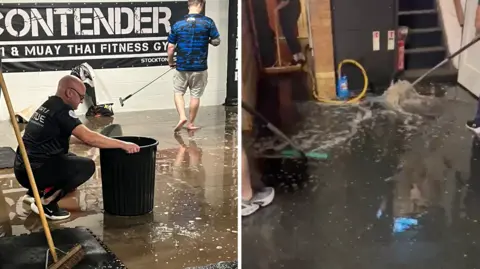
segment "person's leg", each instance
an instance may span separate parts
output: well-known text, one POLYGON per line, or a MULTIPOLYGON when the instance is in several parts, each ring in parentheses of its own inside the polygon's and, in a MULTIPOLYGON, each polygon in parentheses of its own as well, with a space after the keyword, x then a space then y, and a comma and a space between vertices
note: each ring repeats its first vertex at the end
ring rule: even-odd
MULTIPOLYGON (((91 178, 95 171, 95 163, 91 159, 83 157, 79 157, 72 154, 67 154, 53 159, 48 166, 42 167, 42 177, 46 183, 52 187, 45 190, 42 200, 44 210, 47 217, 52 220, 62 220, 67 218, 71 215, 69 212, 58 207, 58 203, 61 199, 91 178), (50 181, 45 180, 49 175, 50 181), (55 161, 56 166, 52 165, 55 161)), ((38 214, 39 210, 36 204, 32 202, 31 206, 31 210, 38 214)))
POLYGON ((476 114, 473 120, 467 121, 466 126, 469 130, 470 130, 476 135, 480 136, 480 98, 477 104, 477 109, 476 114))
POLYGON ((206 71, 192 73, 192 74, 189 80, 191 99, 190 97, 190 102, 189 111, 190 109, 189 118, 189 124, 187 125, 187 129, 192 130, 198 129, 200 127, 195 126, 194 122, 196 118, 199 108, 200 103, 200 99, 203 94, 207 84, 208 80, 208 71, 204 70, 206 71))
POLYGON ((251 186, 251 182, 250 173, 247 155, 246 156, 245 150, 242 149, 242 216, 247 216, 252 214, 257 211, 260 207, 258 204, 255 204, 251 202, 251 200, 253 196, 253 191, 251 186))
MULTIPOLYGON (((27 189, 27 191, 21 200, 29 205, 34 202, 34 196, 28 177, 27 173, 25 169, 19 169, 15 168, 14 171, 15 176, 17 180, 21 186, 27 189)), ((43 188, 42 180, 40 180, 40 186, 38 183, 38 169, 32 169, 33 174, 35 179, 37 183, 37 188, 39 192, 40 197, 44 196, 43 195, 43 188)))
POLYGON ((185 112, 185 105, 183 97, 185 93, 188 86, 188 79, 189 73, 185 72, 175 71, 173 78, 174 92, 174 100, 177 111, 179 115, 179 121, 174 129, 175 132, 179 131, 187 121, 187 118, 185 112))
POLYGON ((302 51, 300 43, 298 39, 297 28, 298 20, 300 16, 301 12, 301 6, 299 0, 289 0, 289 3, 283 8, 279 10, 279 23, 282 29, 283 35, 292 54, 294 62, 305 62, 305 57, 302 51))
POLYGON ((251 186, 250 171, 249 167, 248 158, 244 149, 242 149, 242 199, 245 200, 250 200, 253 196, 253 191, 251 186))
POLYGON ((247 216, 252 214, 257 211, 260 207, 264 207, 270 204, 273 200, 275 194, 274 189, 270 187, 266 187, 254 192, 251 185, 251 176, 250 169, 247 156, 245 150, 242 150, 242 216, 247 216))

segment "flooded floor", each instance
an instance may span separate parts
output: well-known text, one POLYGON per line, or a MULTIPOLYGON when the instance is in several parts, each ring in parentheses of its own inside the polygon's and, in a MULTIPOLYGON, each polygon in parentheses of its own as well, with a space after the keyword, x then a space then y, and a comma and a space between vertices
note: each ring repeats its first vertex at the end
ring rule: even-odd
MULTIPOLYGON (((179 136, 173 136, 173 129, 178 120, 175 110, 152 111, 116 114, 113 121, 106 119, 84 120, 87 126, 108 135, 145 136, 159 140, 157 158, 154 211, 150 214, 137 217, 117 217, 103 213, 102 191, 98 149, 74 145, 70 150, 79 155, 91 157, 97 164, 97 172, 86 184, 78 188, 76 192, 60 201, 60 205, 72 212, 72 217, 67 221, 57 223, 51 222, 51 228, 83 226, 88 228, 103 241, 124 263, 128 268, 182 268, 205 265, 223 261, 233 261, 237 259, 237 123, 236 108, 214 107, 201 107, 197 124, 203 128, 192 133, 182 130, 179 136)), ((21 199, 26 192, 16 181, 11 168, 0 171, 0 222, 0 236, 12 236, 41 230, 40 220, 21 199)), ((15 147, 16 142, 8 123, 1 123, 0 145, 15 147)))
MULTIPOLYGON (((329 153, 329 159, 325 161, 311 160, 307 163, 298 161, 257 159, 256 165, 263 173, 262 182, 276 187, 276 197, 271 205, 242 220, 242 266, 249 269, 290 268, 315 269, 321 268, 336 269, 351 269, 456 268, 469 269, 480 268, 480 144, 465 127, 465 122, 473 117, 476 109, 476 101, 464 91, 455 87, 444 87, 435 91, 446 91, 441 111, 425 116, 399 114, 386 110, 378 104, 345 107, 320 105, 316 103, 298 104, 300 112, 307 116, 293 139, 307 150, 329 153)), ((267 140, 252 145, 258 150, 269 148, 281 147, 281 142, 267 140)))

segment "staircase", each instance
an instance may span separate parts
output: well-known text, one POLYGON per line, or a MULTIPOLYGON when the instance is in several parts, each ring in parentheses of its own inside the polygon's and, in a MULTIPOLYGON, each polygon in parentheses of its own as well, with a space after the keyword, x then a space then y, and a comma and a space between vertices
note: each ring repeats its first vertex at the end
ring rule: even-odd
MULTIPOLYGON (((414 80, 439 63, 448 55, 448 50, 445 41, 443 30, 441 26, 441 19, 438 13, 437 4, 436 0, 398 0, 398 26, 406 26, 409 28, 405 50, 405 69, 404 78, 410 81, 414 80)), ((447 82, 456 82, 458 70, 448 63, 427 77, 424 81, 447 82)))

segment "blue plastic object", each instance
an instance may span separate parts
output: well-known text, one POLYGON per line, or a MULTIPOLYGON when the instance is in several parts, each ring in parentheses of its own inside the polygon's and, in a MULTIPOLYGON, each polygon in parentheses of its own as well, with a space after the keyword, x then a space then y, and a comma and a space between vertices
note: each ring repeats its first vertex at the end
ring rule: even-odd
POLYGON ((396 233, 400 233, 408 230, 418 225, 419 224, 417 219, 401 217, 399 218, 395 218, 394 223, 393 232, 396 233))
POLYGON ((350 98, 350 93, 348 87, 348 79, 346 75, 342 75, 344 76, 340 76, 338 80, 337 91, 337 97, 342 100, 346 100, 346 99, 350 98))

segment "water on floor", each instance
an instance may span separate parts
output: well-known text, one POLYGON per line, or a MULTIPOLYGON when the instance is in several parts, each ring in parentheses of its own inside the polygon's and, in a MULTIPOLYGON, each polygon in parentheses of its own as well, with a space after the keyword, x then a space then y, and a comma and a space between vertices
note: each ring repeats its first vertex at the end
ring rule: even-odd
MULTIPOLYGON (((314 103, 299 104, 299 109, 306 118, 292 139, 308 151, 326 152, 330 155, 327 161, 310 160, 306 162, 299 161, 258 159, 256 165, 264 172, 263 182, 276 187, 277 195, 271 205, 242 220, 242 265, 246 268, 358 269, 413 268, 479 268, 480 217, 480 143, 465 129, 465 121, 473 117, 477 102, 461 89, 451 86, 435 85, 418 90, 424 93, 431 91, 441 99, 430 107, 423 104, 411 113, 397 112, 379 103, 376 97, 360 106, 325 106, 314 103)), ((285 144, 277 140, 265 139, 253 144, 254 150, 281 149, 285 144)))
MULTIPOLYGON (((111 136, 122 135, 146 136, 159 140, 157 159, 155 191, 155 205, 152 214, 136 217, 117 217, 103 213, 101 178, 99 160, 99 151, 85 146, 72 146, 71 150, 78 155, 87 156, 95 160, 97 164, 97 171, 92 178, 75 192, 61 201, 60 205, 72 212, 72 217, 68 221, 56 223, 51 221, 51 228, 84 226, 90 229, 130 268, 184 268, 237 260, 237 161, 236 108, 212 107, 205 107, 200 109, 198 124, 204 128, 194 132, 181 131, 179 136, 173 136, 173 129, 178 120, 176 112, 172 110, 123 113, 116 115, 113 119, 95 119, 91 121, 84 121, 90 128, 111 136)), ((0 236, 12 236, 41 230, 40 220, 21 199, 26 192, 16 181, 10 168, 0 172, 0 223, 0 236)), ((2 140, 0 144, 14 146, 14 138, 8 123, 2 123, 2 140)))

